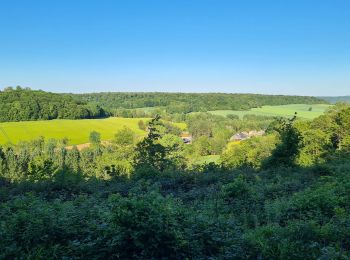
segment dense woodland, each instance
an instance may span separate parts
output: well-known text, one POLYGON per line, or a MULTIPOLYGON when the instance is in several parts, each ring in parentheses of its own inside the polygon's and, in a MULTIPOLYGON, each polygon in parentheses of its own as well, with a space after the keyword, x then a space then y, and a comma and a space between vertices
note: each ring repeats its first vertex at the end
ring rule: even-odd
POLYGON ((203 113, 194 114, 188 129, 194 134, 194 143, 186 146, 178 136, 178 129, 166 124, 157 116, 148 123, 148 135, 139 141, 130 129, 125 128, 117 132, 112 143, 102 144, 98 132, 92 132, 90 136, 91 147, 80 151, 75 148, 67 150, 65 140, 48 140, 40 139, 15 145, 7 145, 0 148, 0 259, 108 259, 112 258, 119 259, 350 259, 350 105, 338 104, 330 109, 326 114, 312 121, 300 120, 296 117, 288 119, 244 118, 249 122, 266 129, 266 134, 234 144, 224 145, 219 149, 221 137, 227 143, 226 131, 232 128, 243 129, 242 122, 234 117, 223 119, 220 126, 219 118, 203 113), (201 155, 208 144, 213 150, 203 152, 220 154, 219 163, 199 164, 187 159, 201 138, 204 144, 198 151, 201 155))
POLYGON ((49 120, 54 119, 73 119, 96 118, 105 116, 105 112, 98 105, 88 104, 85 102, 77 101, 68 95, 51 93, 42 91, 36 91, 26 88, 17 87, 13 88, 9 87, 0 92, 0 122, 11 121, 49 120))
MULTIPOLYGON (((307 104, 314 104, 325 103, 326 101, 314 97, 296 96, 245 94, 202 93, 121 93, 116 92, 106 93, 99 93, 72 95, 77 100, 101 105, 105 109, 113 115, 123 115, 131 117, 132 113, 126 109, 146 108, 160 108, 160 111, 164 111, 168 114, 180 114, 194 112, 204 112, 214 110, 244 110, 265 105, 307 104)), ((137 115, 140 110, 134 110, 133 112, 137 115)))
POLYGON ((85 94, 61 94, 32 90, 28 88, 22 88, 18 86, 15 88, 9 87, 0 92, 0 122, 13 121, 45 120, 58 119, 75 119, 98 118, 109 116, 130 117, 150 117, 159 114, 166 118, 178 121, 184 121, 185 115, 191 112, 204 112, 212 110, 223 109, 243 110, 264 105, 277 105, 301 103, 313 104, 327 102, 313 97, 291 96, 280 96, 245 94, 196 94, 174 93, 107 93, 85 94), (149 108, 148 111, 138 108, 149 108))

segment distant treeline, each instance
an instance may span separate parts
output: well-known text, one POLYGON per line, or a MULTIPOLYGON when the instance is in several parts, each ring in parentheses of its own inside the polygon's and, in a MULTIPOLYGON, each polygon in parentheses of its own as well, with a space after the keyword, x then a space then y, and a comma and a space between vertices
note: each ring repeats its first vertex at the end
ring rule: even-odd
POLYGON ((149 117, 155 114, 162 114, 163 118, 169 115, 175 120, 183 120, 183 115, 192 112, 203 112, 213 110, 244 110, 265 105, 282 105, 302 103, 310 104, 323 103, 327 101, 313 97, 247 94, 199 93, 108 93, 76 94, 60 94, 18 87, 15 88, 9 87, 0 92, 0 122, 9 121, 43 120, 60 119, 74 119, 97 118, 108 116, 135 117, 149 117), (154 109, 143 110, 137 108, 145 108, 145 107, 154 109))
POLYGON ((350 96, 333 96, 329 97, 318 97, 325 100, 330 103, 334 104, 339 102, 343 102, 350 103, 350 96))
POLYGON ((302 103, 311 104, 322 103, 326 103, 326 101, 315 97, 297 96, 268 95, 252 94, 235 94, 213 93, 120 93, 108 93, 98 93, 70 95, 80 101, 98 104, 113 114, 118 109, 131 109, 149 107, 164 107, 165 112, 172 114, 179 113, 202 112, 213 110, 245 110, 256 107, 260 107, 264 105, 282 105, 302 103))
POLYGON ((15 88, 9 87, 0 92, 0 121, 16 121, 39 120, 64 119, 73 119, 94 118, 106 116, 103 109, 97 105, 92 104, 82 101, 77 101, 70 96, 65 94, 59 94, 41 91, 42 90, 37 91, 26 88, 17 87, 15 88))

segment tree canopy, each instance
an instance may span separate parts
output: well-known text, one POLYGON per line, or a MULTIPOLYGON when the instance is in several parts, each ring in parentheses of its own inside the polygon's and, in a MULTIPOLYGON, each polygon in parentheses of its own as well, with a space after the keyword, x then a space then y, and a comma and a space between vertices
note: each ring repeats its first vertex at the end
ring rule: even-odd
MULTIPOLYGON (((256 107, 260 107, 264 105, 276 105, 299 104, 315 104, 326 103, 325 100, 313 97, 303 96, 264 95, 254 94, 235 94, 213 93, 137 93, 108 92, 104 93, 79 94, 71 96, 80 101, 98 104, 108 111, 119 115, 132 116, 127 114, 132 112, 124 109, 132 109, 150 107, 160 107, 169 114, 197 112, 204 112, 214 110, 245 110, 256 107)), ((142 112, 137 110, 133 112, 136 114, 142 112)))
POLYGON ((37 91, 25 88, 18 87, 16 88, 7 88, 0 92, 0 121, 19 121, 40 120, 63 119, 71 119, 94 118, 105 116, 105 112, 100 106, 86 103, 87 102, 77 101, 68 95, 51 93, 42 91, 37 91))

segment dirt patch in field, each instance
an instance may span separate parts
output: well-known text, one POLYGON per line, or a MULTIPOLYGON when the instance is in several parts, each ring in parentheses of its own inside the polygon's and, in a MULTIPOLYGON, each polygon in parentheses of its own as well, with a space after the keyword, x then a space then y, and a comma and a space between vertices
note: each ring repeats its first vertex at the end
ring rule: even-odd
MULTIPOLYGON (((91 145, 91 143, 83 143, 85 144, 80 144, 76 145, 68 146, 65 147, 67 151, 68 150, 72 150, 74 146, 76 146, 79 151, 80 151, 84 149, 89 148, 91 145)), ((108 145, 112 143, 109 141, 101 141, 101 143, 103 146, 107 146, 108 145)))

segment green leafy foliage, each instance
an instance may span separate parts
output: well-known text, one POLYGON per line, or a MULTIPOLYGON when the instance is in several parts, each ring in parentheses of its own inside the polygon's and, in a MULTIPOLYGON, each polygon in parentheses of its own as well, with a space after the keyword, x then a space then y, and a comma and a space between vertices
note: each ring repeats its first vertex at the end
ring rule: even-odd
POLYGON ((226 168, 233 168, 248 167, 252 168, 257 169, 261 168, 271 156, 274 150, 278 141, 276 135, 271 134, 266 136, 261 137, 257 137, 249 139, 243 142, 230 144, 227 148, 223 153, 221 157, 222 165, 226 168))
POLYGON ((76 99, 85 102, 93 102, 99 104, 108 111, 116 113, 120 116, 131 117, 144 117, 145 113, 153 115, 158 114, 164 111, 168 114, 178 114, 181 118, 180 114, 194 112, 202 112, 216 110, 244 110, 265 105, 307 104, 316 104, 325 103, 325 101, 314 97, 294 96, 287 96, 248 94, 232 94, 210 93, 203 94, 197 93, 94 93, 90 94, 80 94, 72 96, 76 99), (138 109, 136 108, 157 108, 152 110, 138 109))
POLYGON ((56 119, 72 119, 93 118, 97 118, 106 116, 105 111, 98 105, 74 100, 72 97, 62 94, 57 94, 41 91, 36 91, 29 89, 24 89, 18 86, 16 89, 8 88, 3 91, 0 91, 0 122, 13 121, 45 120, 56 119))
POLYGON ((101 134, 95 131, 92 131, 89 136, 89 139, 90 143, 95 145, 100 143, 101 141, 101 134))
POLYGON ((290 166, 294 164, 295 160, 299 152, 299 145, 301 140, 300 133, 294 125, 296 118, 296 114, 293 118, 289 119, 279 119, 273 127, 273 131, 275 131, 279 134, 281 142, 277 146, 275 150, 274 150, 270 159, 270 163, 274 165, 281 165, 290 166))
MULTIPOLYGON (((94 146, 80 151, 75 147, 66 150, 66 142, 40 139, 34 141, 0 147, 0 259, 7 259, 184 259, 348 259, 350 255, 350 161, 348 145, 350 107, 343 105, 337 105, 322 117, 310 122, 295 120, 284 121, 278 120, 272 124, 267 135, 248 139, 227 148, 221 157, 221 165, 211 164, 191 168, 186 165, 186 145, 163 124, 158 116, 149 123, 148 136, 136 143, 113 142, 94 146), (282 151, 283 147, 292 151, 282 151)), ((201 135, 211 142, 216 130, 212 130, 213 136, 201 135)))

